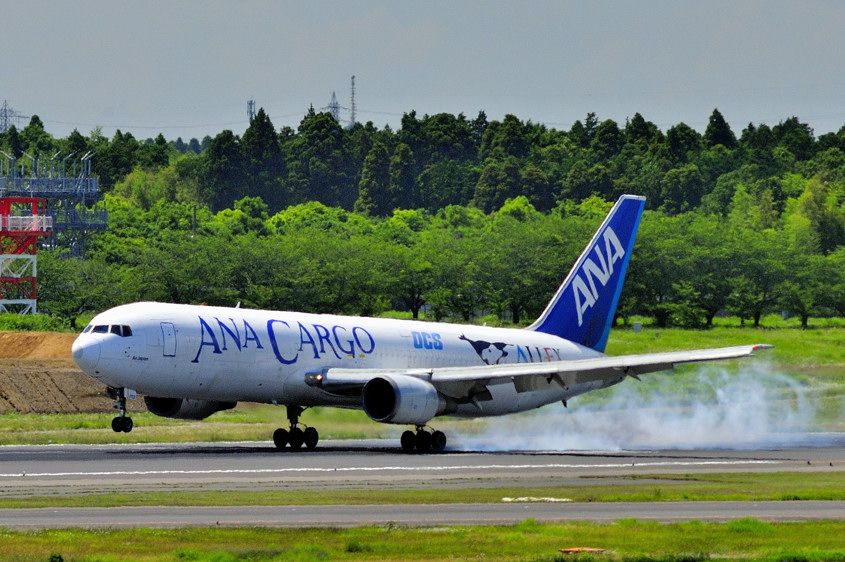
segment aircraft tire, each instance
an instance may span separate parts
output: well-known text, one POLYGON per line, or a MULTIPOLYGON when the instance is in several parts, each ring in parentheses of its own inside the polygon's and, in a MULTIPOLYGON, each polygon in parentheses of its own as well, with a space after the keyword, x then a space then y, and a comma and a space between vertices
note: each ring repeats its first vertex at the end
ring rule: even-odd
POLYGON ((433 431, 431 439, 431 448, 433 452, 438 453, 443 452, 445 449, 447 441, 446 435, 441 431, 433 431))
POLYGON ((288 433, 288 441, 290 446, 292 450, 300 450, 303 444, 304 438, 303 431, 297 427, 293 427, 288 433))
POLYGON ((273 434, 273 440, 274 444, 278 449, 283 450, 286 446, 288 442, 288 431, 282 428, 277 428, 273 434))
POLYGON ((122 427, 122 431, 125 433, 130 433, 134 427, 134 423, 131 417, 125 417, 123 418, 122 427))
POLYGON ((123 432, 123 417, 117 416, 112 419, 111 424, 112 430, 116 433, 123 432))
POLYGON ((422 430, 416 433, 416 446, 417 452, 422 454, 427 453, 431 450, 432 441, 432 437, 430 433, 426 431, 422 430))
POLYGON ((319 439, 319 435, 317 430, 312 427, 307 427, 303 433, 305 447, 309 450, 313 450, 317 446, 319 439))
POLYGON ((414 432, 409 430, 402 433, 400 440, 402 450, 406 453, 413 453, 416 448, 416 436, 414 432))

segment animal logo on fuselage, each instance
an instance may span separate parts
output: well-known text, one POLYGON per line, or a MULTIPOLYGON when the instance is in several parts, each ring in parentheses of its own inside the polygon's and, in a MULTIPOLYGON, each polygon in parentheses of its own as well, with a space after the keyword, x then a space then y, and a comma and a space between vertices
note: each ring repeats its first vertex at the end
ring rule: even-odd
POLYGON ((481 340, 471 340, 462 335, 458 339, 468 342, 483 361, 489 365, 499 364, 500 360, 509 354, 504 348, 510 344, 499 342, 489 342, 481 340))

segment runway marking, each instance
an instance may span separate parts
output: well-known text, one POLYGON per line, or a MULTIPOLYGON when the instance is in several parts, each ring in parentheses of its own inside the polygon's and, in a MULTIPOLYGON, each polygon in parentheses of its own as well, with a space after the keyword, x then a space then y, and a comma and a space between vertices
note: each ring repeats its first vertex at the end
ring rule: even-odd
POLYGON ((585 464, 530 464, 514 465, 500 464, 478 465, 427 466, 348 467, 327 468, 323 467, 296 467, 265 469, 230 469, 111 471, 77 472, 0 473, 1 478, 96 476, 134 476, 157 475, 203 475, 226 474, 276 474, 309 472, 314 473, 365 472, 394 471, 413 472, 465 470, 493 470, 512 469, 516 470, 533 469, 567 469, 649 467, 680 467, 726 465, 758 465, 779 464, 783 461, 771 460, 724 460, 720 461, 668 461, 625 463, 585 464))

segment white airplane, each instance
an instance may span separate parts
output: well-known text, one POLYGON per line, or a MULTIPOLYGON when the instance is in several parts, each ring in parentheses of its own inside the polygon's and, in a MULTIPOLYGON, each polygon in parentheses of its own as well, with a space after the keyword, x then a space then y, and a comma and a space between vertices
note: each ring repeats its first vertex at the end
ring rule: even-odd
POLYGON ((319 437, 315 427, 300 427, 299 416, 307 407, 324 406, 362 409, 373 421, 414 426, 400 436, 402 449, 408 452, 443 451, 447 441, 443 432, 425 430, 433 418, 444 415, 464 417, 497 416, 567 401, 575 396, 682 363, 738 358, 768 346, 758 345, 610 357, 603 355, 645 203, 644 197, 625 195, 618 200, 540 317, 525 330, 468 325, 205 306, 143 302, 115 307, 94 317, 72 345, 72 357, 82 371, 106 384, 120 414, 111 421, 114 432, 130 432, 134 423, 126 414, 126 399, 143 393, 147 409, 158 416, 200 420, 243 401, 286 405, 290 429, 278 428, 272 436, 278 449, 315 448, 319 437))

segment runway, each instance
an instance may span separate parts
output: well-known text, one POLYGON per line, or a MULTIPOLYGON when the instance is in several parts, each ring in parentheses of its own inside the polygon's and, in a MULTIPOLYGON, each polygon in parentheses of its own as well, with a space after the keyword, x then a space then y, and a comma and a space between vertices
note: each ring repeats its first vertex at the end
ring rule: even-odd
POLYGON ((233 507, 153 507, 26 509, 0 509, 0 527, 20 529, 82 527, 91 528, 141 527, 263 526, 268 527, 340 527, 393 524, 415 526, 477 524, 491 525, 516 523, 530 517, 542 522, 583 521, 610 522, 625 518, 664 522, 674 522, 687 520, 720 521, 748 517, 773 521, 797 521, 813 519, 845 520, 845 502, 808 501, 804 502, 695 502, 538 504, 532 503, 498 504, 368 505, 271 506, 233 507))
POLYGON ((827 447, 774 450, 724 451, 718 450, 620 452, 595 451, 486 453, 482 452, 454 452, 436 455, 408 455, 400 453, 392 440, 327 441, 311 452, 279 452, 270 444, 253 442, 205 444, 0 446, 0 496, 43 495, 73 492, 82 493, 106 490, 139 491, 154 489, 216 489, 341 488, 374 485, 393 488, 436 486, 535 486, 583 484, 584 478, 602 477, 604 482, 611 483, 615 477, 647 474, 672 473, 844 470, 845 466, 845 438, 827 447))
MULTIPOLYGON (((845 436, 825 436, 826 447, 736 451, 710 450, 617 452, 595 451, 486 453, 471 451, 426 455, 400 454, 393 440, 327 441, 311 452, 279 452, 270 444, 262 443, 0 446, 0 497, 11 498, 117 492, 221 490, 381 489, 502 487, 514 489, 514 497, 524 487, 630 483, 631 476, 670 474, 694 474, 718 472, 790 472, 807 473, 845 470, 845 436)), ((585 519, 604 521, 628 517, 665 521, 751 517, 778 520, 817 518, 845 519, 845 502, 688 502, 566 504, 534 503, 491 504, 249 507, 56 509, 24 509, 0 510, 0 527, 43 527, 132 525, 155 526, 222 524, 231 525, 340 525, 397 523, 420 524, 468 523, 505 523, 532 517, 546 521, 585 519)))

